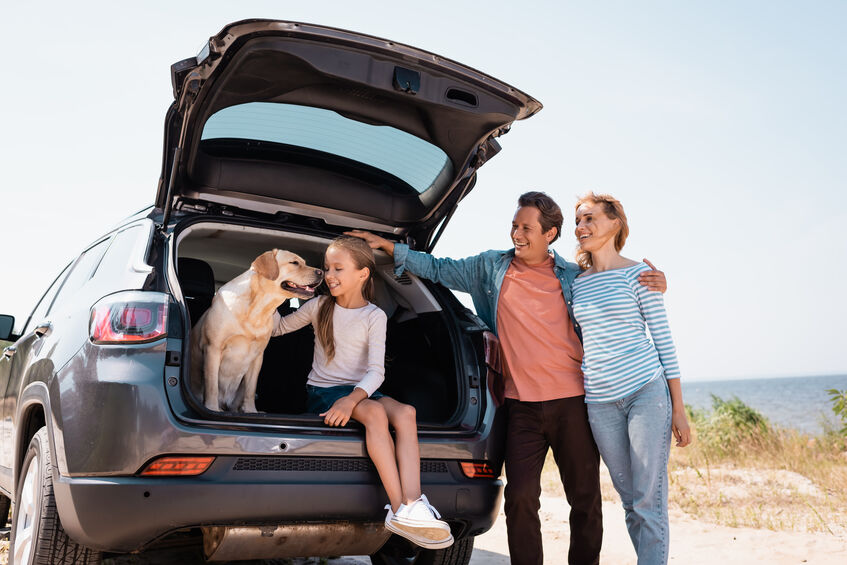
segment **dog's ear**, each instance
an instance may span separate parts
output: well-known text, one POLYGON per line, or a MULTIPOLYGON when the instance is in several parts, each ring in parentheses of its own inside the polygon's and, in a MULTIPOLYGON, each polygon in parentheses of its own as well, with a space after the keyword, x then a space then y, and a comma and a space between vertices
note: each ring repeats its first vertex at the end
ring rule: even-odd
POLYGON ((276 259, 276 250, 272 250, 264 253, 255 259, 251 265, 251 268, 258 274, 270 280, 275 280, 279 275, 279 268, 276 259))

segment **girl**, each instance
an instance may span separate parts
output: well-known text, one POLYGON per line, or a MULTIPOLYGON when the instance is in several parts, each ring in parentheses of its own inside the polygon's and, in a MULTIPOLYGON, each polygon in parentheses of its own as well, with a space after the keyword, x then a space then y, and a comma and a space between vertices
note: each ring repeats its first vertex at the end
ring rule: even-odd
POLYGON ((610 196, 589 193, 578 201, 576 208, 577 261, 585 271, 576 278, 573 287, 574 316, 582 329, 584 353, 582 366, 589 420, 593 435, 625 509, 627 527, 641 565, 664 565, 668 559, 667 469, 671 431, 678 447, 690 444, 690 433, 682 398, 677 360, 666 317, 661 293, 648 290, 637 282, 638 275, 651 269, 648 265, 625 258, 620 253, 628 234, 627 220, 620 202, 610 196))
POLYGON ((387 318, 384 312, 373 303, 375 262, 372 250, 363 240, 351 237, 339 237, 331 242, 325 253, 325 281, 331 295, 308 300, 296 312, 284 317, 276 316, 274 336, 294 331, 311 323, 316 331, 313 365, 307 381, 308 411, 319 414, 329 426, 344 426, 352 418, 365 426, 367 451, 375 466, 390 501, 385 522, 386 528, 425 548, 436 549, 450 546, 454 542, 449 526, 420 492, 420 467, 415 408, 382 395, 377 390, 384 378, 385 339, 387 318), (396 445, 389 432, 389 424, 396 430, 396 445))

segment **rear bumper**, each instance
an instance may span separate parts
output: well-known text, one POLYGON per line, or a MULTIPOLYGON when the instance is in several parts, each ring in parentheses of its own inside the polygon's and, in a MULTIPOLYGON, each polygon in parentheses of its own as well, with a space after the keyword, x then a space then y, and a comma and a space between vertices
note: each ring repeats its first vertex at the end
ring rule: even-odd
MULTIPOLYGON (((54 491, 62 525, 70 537, 83 545, 103 551, 124 552, 138 550, 174 530, 205 525, 271 525, 301 523, 336 524, 340 522, 366 523, 381 522, 385 515, 386 494, 374 472, 367 470, 281 470, 234 470, 235 457, 219 457, 206 473, 198 477, 172 478, 110 477, 76 477, 54 476, 54 491)), ((455 461, 425 462, 421 485, 430 501, 450 524, 456 537, 479 535, 491 527, 499 510, 503 486, 502 481, 491 479, 466 479, 455 461)))

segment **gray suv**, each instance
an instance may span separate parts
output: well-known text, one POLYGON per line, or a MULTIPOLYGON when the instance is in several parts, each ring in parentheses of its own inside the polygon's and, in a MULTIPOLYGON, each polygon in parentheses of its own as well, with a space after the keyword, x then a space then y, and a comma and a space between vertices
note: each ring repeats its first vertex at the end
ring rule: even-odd
MULTIPOLYGON (((200 54, 171 66, 174 99, 165 120, 163 165, 155 203, 96 240, 60 273, 19 330, 10 316, 0 316, 0 339, 12 340, 0 359, 0 516, 12 508, 11 560, 15 565, 97 563, 106 555, 190 545, 214 561, 297 556, 370 555, 374 563, 464 564, 469 560, 474 537, 490 528, 498 511, 502 490, 503 422, 490 388, 495 384, 486 364, 487 328, 445 288, 408 274, 395 277, 391 257, 377 253, 377 303, 388 315, 386 378, 380 391, 416 407, 419 422, 422 484, 426 493, 451 526, 456 543, 448 549, 426 552, 387 532, 382 525, 386 495, 366 454, 362 427, 331 428, 305 411, 305 382, 314 350, 310 328, 272 339, 265 353, 254 414, 208 412, 189 389, 189 334, 219 286, 247 269, 254 258, 272 247, 291 250, 318 266, 327 242, 349 228, 366 229, 430 252, 459 201, 475 186, 477 169, 500 150, 496 138, 541 108, 540 103, 513 87, 453 61, 403 44, 332 28, 270 20, 246 20, 229 25, 209 40, 200 54)), ((294 299, 282 307, 283 313, 299 307, 294 299)))

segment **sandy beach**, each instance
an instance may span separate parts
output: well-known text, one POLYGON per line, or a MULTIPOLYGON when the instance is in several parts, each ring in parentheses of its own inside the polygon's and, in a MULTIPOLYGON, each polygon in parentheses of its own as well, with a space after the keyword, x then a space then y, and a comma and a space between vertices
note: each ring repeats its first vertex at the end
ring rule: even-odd
MULTIPOLYGON (((816 565, 843 565, 847 560, 847 537, 820 533, 783 532, 748 528, 734 528, 693 520, 680 511, 671 511, 671 531, 670 562, 688 565, 750 565, 764 563, 771 565, 811 564, 816 565)), ((542 498, 541 516, 544 540, 545 564, 566 564, 569 534, 567 519, 569 508, 563 497, 544 494, 542 498)), ((635 565, 636 559, 624 524, 623 511, 617 503, 605 502, 603 507, 604 517, 604 539, 601 563, 612 565, 635 565)), ((506 565, 510 563, 506 537, 505 519, 502 510, 493 528, 476 539, 471 565, 506 565)), ((153 560, 134 558, 120 561, 121 565, 132 563, 148 565, 193 565, 183 560, 153 560)), ((362 565, 371 563, 367 557, 345 557, 328 561, 327 565, 362 565)), ((7 564, 7 536, 0 546, 0 565, 7 564)), ((294 560, 291 565, 319 563, 319 560, 294 560)))

